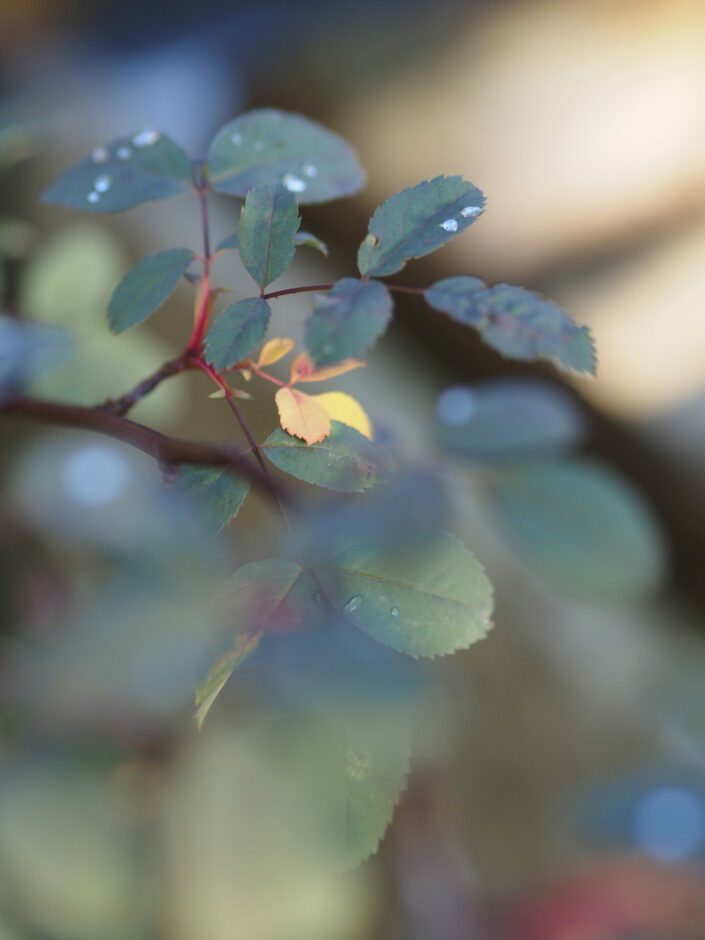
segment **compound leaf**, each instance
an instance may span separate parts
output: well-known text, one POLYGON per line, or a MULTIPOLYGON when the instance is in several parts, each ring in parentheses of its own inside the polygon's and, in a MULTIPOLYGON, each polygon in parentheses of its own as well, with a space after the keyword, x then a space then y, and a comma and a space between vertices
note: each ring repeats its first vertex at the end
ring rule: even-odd
POLYGON ((300 204, 320 203, 355 193, 363 186, 365 176, 351 147, 336 134, 302 116, 269 109, 259 109, 244 114, 222 128, 212 142, 209 157, 209 178, 214 189, 236 196, 245 196, 252 187, 281 184, 294 194, 300 204))
POLYGON ((395 194, 377 208, 370 221, 368 234, 358 250, 358 268, 363 276, 385 276, 400 271, 409 259, 421 257, 437 249, 469 227, 483 211, 485 197, 479 189, 459 176, 439 176, 429 181, 425 181, 395 194))
POLYGON ((226 308, 215 320, 209 330, 205 340, 206 358, 218 370, 227 369, 239 361, 249 356, 262 341, 266 332, 271 312, 269 304, 260 297, 243 299, 226 308))
POLYGON ((579 372, 594 374, 596 365, 594 348, 588 327, 579 327, 565 311, 555 304, 524 288, 506 284, 489 287, 480 278, 460 276, 439 281, 425 291, 425 298, 432 307, 450 315, 453 319, 477 329, 488 344, 507 357, 524 360, 543 358, 553 359, 561 365, 579 372))
POLYGON ((305 333, 306 346, 315 364, 324 365, 336 363, 346 358, 359 356, 366 350, 385 332, 392 315, 393 305, 390 293, 381 282, 373 280, 364 281, 351 278, 345 278, 337 282, 328 294, 316 296, 312 316, 307 323, 305 333))
POLYGON ((167 198, 189 188, 192 183, 192 166, 187 154, 170 138, 147 127, 131 137, 120 138, 103 147, 96 148, 91 155, 67 171, 41 193, 41 200, 95 213, 106 213, 123 211, 146 201, 167 198))
POLYGON ((190 249, 176 248, 152 254, 141 259, 127 272, 115 289, 109 301, 107 313, 110 328, 115 333, 119 333, 143 321, 167 299, 176 286, 181 276, 194 258, 194 254, 190 249))
POLYGON ((283 387, 277 391, 275 399, 282 428, 290 434, 303 439, 308 445, 320 442, 329 435, 331 428, 330 418, 326 410, 311 397, 300 391, 289 387, 283 387))
POLYGON ((492 589, 484 570, 469 550, 447 533, 441 533, 437 537, 395 552, 377 551, 366 542, 343 545, 318 572, 328 596, 350 622, 382 643, 409 655, 431 657, 448 654, 482 639, 491 627, 492 589))
POLYGON ((352 428, 332 419, 330 435, 321 442, 310 446, 279 429, 275 430, 263 444, 262 449, 269 460, 282 471, 311 484, 342 492, 360 492, 390 478, 394 472, 394 465, 386 452, 372 443, 352 428))
POLYGON ((238 231, 239 253, 245 267, 259 286, 263 288, 283 273, 293 260, 295 252, 294 236, 299 228, 300 220, 295 196, 280 184, 270 186, 258 187, 249 191, 241 213, 238 231))

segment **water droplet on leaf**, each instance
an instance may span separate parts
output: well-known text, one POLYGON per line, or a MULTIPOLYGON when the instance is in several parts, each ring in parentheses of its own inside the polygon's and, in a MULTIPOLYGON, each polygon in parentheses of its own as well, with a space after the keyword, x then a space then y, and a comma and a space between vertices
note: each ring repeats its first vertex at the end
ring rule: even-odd
POLYGON ((159 132, 150 128, 145 128, 133 137, 132 142, 134 146, 139 148, 151 146, 157 142, 160 136, 159 132))
POLYGON ((99 193, 103 193, 107 192, 110 188, 112 181, 111 177, 107 175, 102 175, 97 178, 94 182, 94 187, 95 191, 99 193))
POLYGON ((460 213, 463 217, 467 218, 471 217, 475 217, 481 214, 482 210, 479 206, 466 206, 462 208, 460 213))
POLYGON ((356 611, 360 608, 363 603, 364 599, 362 595, 355 595, 349 599, 343 608, 343 613, 352 613, 356 611))
POLYGON ((440 227, 449 232, 456 232, 459 227, 457 220, 450 218, 440 223, 440 227))
POLYGON ((303 168, 303 172, 310 178, 315 178, 318 174, 318 169, 315 165, 311 164, 305 164, 303 168))
POLYGON ((469 389, 462 386, 454 386, 447 389, 439 396, 436 406, 436 412, 440 421, 449 426, 459 426, 464 424, 472 418, 477 408, 477 402, 476 395, 469 389))
POLYGON ((282 181, 285 187, 291 192, 303 192, 306 188, 306 183, 298 177, 292 174, 286 174, 282 181))
POLYGON ((128 160, 131 156, 131 151, 129 147, 125 146, 121 146, 116 153, 118 159, 123 160, 128 160))
POLYGON ((98 192, 93 191, 88 194, 87 199, 89 203, 94 204, 98 202, 100 198, 98 192))
POLYGON ((391 610, 391 613, 392 617, 396 618, 398 617, 400 612, 398 608, 394 606, 391 610))
POLYGON ((108 151, 104 147, 100 147, 93 150, 92 154, 92 158, 95 163, 103 163, 107 161, 109 156, 108 151))

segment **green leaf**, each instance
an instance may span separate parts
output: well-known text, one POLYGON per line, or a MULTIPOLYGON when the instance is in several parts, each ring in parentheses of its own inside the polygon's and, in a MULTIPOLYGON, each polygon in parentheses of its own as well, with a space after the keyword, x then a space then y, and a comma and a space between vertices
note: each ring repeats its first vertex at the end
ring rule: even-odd
POLYGON ((380 281, 363 281, 352 278, 344 278, 336 283, 327 295, 316 295, 312 317, 308 320, 305 331, 305 345, 316 365, 329 365, 349 357, 358 358, 385 332, 392 315, 393 305, 390 293, 380 281))
POLYGON ((299 231, 294 235, 294 242, 296 246, 304 245, 314 248, 320 252, 326 257, 328 257, 329 251, 326 244, 316 236, 311 233, 299 231))
POLYGON ((250 355, 264 338, 271 313, 271 309, 268 303, 259 297, 242 300, 226 308, 214 322, 208 332, 205 342, 207 360, 218 370, 226 369, 250 355))
POLYGON ((192 167, 187 155, 171 138, 150 129, 145 129, 131 137, 120 138, 103 147, 96 148, 91 155, 67 171, 41 193, 41 200, 95 213, 103 213, 123 211, 146 201, 167 198, 189 188, 192 184, 192 167))
POLYGON ((487 381, 471 386, 452 386, 438 398, 437 411, 439 422, 437 435, 442 447, 481 462, 499 462, 551 455, 576 445, 584 434, 584 421, 576 403, 561 387, 538 381, 513 379, 487 381))
POLYGON ((273 631, 294 626, 311 626, 307 622, 317 611, 314 601, 316 586, 300 564, 286 559, 273 558, 247 564, 238 569, 227 582, 223 593, 224 605, 232 615, 238 631, 251 636, 267 631, 273 631))
POLYGON ((181 466, 172 487, 172 492, 193 501, 201 511, 208 532, 216 534, 237 514, 250 489, 250 483, 224 468, 211 468, 188 464, 181 466))
POLYGON ((283 186, 277 185, 258 187, 249 191, 241 213, 238 230, 239 250, 244 266, 259 286, 263 288, 283 273, 293 260, 295 252, 294 236, 299 228, 300 222, 296 200, 293 194, 283 186))
POLYGON ((663 555, 657 528, 646 506, 632 489, 605 467, 587 460, 559 464, 549 463, 531 467, 498 480, 494 493, 496 507, 509 539, 530 566, 548 580, 566 590, 588 598, 632 599, 642 595, 658 584, 663 568, 663 555))
POLYGON ((282 471, 311 484, 342 492, 360 492, 388 479, 394 474, 394 468, 391 459, 384 450, 373 444, 364 436, 350 427, 333 420, 330 435, 321 442, 310 445, 278 428, 264 442, 262 449, 270 461, 282 471))
POLYGON ((301 116, 268 109, 261 109, 246 113, 223 127, 212 142, 209 157, 209 176, 214 190, 244 197, 252 187, 281 183, 295 195, 300 205, 324 202, 357 192, 364 184, 364 175, 351 148, 340 136, 301 116))
POLYGON ((524 288, 503 284, 489 287, 479 278, 461 276, 446 279, 438 282, 425 291, 425 298, 433 308, 449 314, 456 320, 477 329, 488 344, 507 357, 524 360, 550 358, 567 368, 594 375, 596 367, 595 352, 588 327, 578 327, 568 314, 555 304, 524 288))
POLYGON ((238 233, 235 232, 221 241, 216 247, 216 251, 231 250, 237 250, 239 243, 238 233))
POLYGON ((196 708, 195 719, 199 730, 201 730, 206 717, 218 695, 229 679, 233 672, 256 647, 259 638, 237 635, 235 644, 235 648, 217 661, 197 690, 195 702, 196 708))
POLYGON ((107 316, 111 330, 115 333, 120 333, 131 327, 140 323, 163 304, 175 288, 179 280, 194 258, 194 252, 189 249, 175 248, 149 255, 139 260, 125 275, 113 292, 108 305, 107 316))
POLYGON ((361 244, 358 254, 358 266, 362 276, 385 276, 400 271, 409 259, 421 257, 435 250, 469 227, 482 212, 486 199, 479 189, 459 176, 439 176, 395 194, 378 207, 370 221, 368 234, 361 244))
POLYGON ((443 533, 437 537, 396 552, 377 551, 366 542, 346 545, 334 553, 326 566, 317 570, 329 597, 351 623, 386 645, 410 655, 431 657, 450 653, 482 639, 491 627, 492 589, 483 569, 472 554, 450 535, 443 533))

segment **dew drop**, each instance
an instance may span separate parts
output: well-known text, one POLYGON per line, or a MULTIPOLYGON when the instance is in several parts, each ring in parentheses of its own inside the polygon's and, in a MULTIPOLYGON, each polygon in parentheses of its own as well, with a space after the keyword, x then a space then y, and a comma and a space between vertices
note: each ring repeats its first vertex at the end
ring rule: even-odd
POLYGON ((466 206, 460 210, 460 215, 466 218, 475 217, 479 216, 483 210, 477 206, 466 206))
POLYGON ((306 183, 298 177, 292 174, 286 174, 282 181, 285 187, 291 192, 296 192, 294 193, 303 192, 306 188, 306 183))
POLYGON ((315 165, 311 164, 305 164, 303 167, 304 174, 311 178, 315 178, 318 174, 318 169, 315 165))
POLYGON ((132 142, 134 146, 140 148, 154 145, 159 140, 160 134, 156 130, 149 128, 145 128, 133 137, 132 142))
POLYGON ((239 133, 234 133, 231 138, 233 144, 237 145, 241 145, 243 141, 243 136, 239 133))
POLYGON ((89 203, 94 204, 98 202, 100 198, 98 192, 92 191, 88 194, 87 199, 89 203))
POLYGON ((355 595, 349 599, 343 608, 343 613, 352 613, 356 611, 360 608, 363 603, 364 599, 362 595, 355 595))
POLYGON ((100 147, 93 150, 92 154, 92 158, 95 163, 104 163, 108 160, 109 154, 105 147, 100 147))
POLYGON ((261 152, 264 148, 264 143, 261 141, 256 141, 254 145, 254 150, 257 152, 261 152))
POLYGON ((116 153, 118 159, 123 160, 128 160, 131 156, 131 151, 129 147, 125 146, 121 146, 116 153))
POLYGON ((394 606, 391 610, 391 613, 392 617, 396 618, 398 617, 400 612, 398 608, 394 606))
POLYGON ((112 181, 111 177, 107 175, 102 175, 97 178, 94 182, 94 187, 95 191, 99 193, 103 193, 107 192, 110 188, 112 181))
POLYGON ((456 232, 459 227, 457 220, 452 218, 449 218, 440 223, 440 227, 449 232, 456 232))

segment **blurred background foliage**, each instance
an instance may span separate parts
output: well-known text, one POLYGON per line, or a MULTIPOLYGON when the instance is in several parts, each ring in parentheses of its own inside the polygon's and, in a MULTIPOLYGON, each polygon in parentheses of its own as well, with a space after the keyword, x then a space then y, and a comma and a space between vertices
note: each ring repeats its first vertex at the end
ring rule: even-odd
MULTIPOLYGON (((104 324, 106 300, 126 267, 146 253, 178 245, 199 246, 199 213, 188 195, 94 222, 36 202, 40 188, 96 146, 148 123, 199 155, 217 128, 241 110, 264 105, 300 111, 342 133, 357 148, 370 180, 361 197, 304 211, 305 226, 331 245, 329 261, 303 250, 277 287, 348 275, 369 213, 393 191, 440 173, 461 173, 488 194, 488 210, 472 232, 405 271, 405 282, 423 285, 458 272, 522 284, 552 297, 594 331, 599 361, 596 381, 505 360, 413 298, 398 300, 394 327, 361 369, 340 381, 369 411, 379 439, 442 480, 449 495, 438 512, 484 563, 497 591, 496 627, 482 643, 409 680, 383 659, 347 717, 364 729, 401 719, 414 730, 413 776, 379 855, 350 875, 333 872, 310 819, 326 801, 325 772, 307 778, 335 725, 320 722, 330 704, 321 691, 315 721, 296 710, 302 691, 337 668, 337 646, 319 661, 285 644, 232 679, 199 735, 191 719, 194 687, 232 638, 212 600, 226 575, 270 546, 277 520, 262 500, 250 499, 233 525, 214 541, 203 538, 196 519, 169 497, 153 464, 121 446, 86 435, 1 423, 0 612, 2 627, 0 758, 0 939, 121 938, 308 940, 504 938, 511 940, 698 940, 705 934, 705 723, 703 608, 705 365, 702 307, 705 245, 705 12, 699 0, 502 0, 498 2, 240 2, 116 4, 27 2, 0 6, 0 276, 4 312, 71 329, 74 347, 56 367, 31 380, 34 393, 88 404, 122 392, 181 348, 193 313, 186 284, 145 327, 115 339, 104 324)), ((136 408, 134 418, 180 436, 217 441, 233 438, 231 418, 199 375, 168 381, 136 408)), ((304 294, 277 306, 272 334, 299 337, 311 301, 304 294)), ((237 203, 213 197, 214 241, 235 228, 237 203)), ((248 276, 232 255, 217 261, 219 282, 249 292, 248 276)), ((276 425, 273 404, 259 399, 249 409, 258 441, 276 425)), ((436 506, 425 477, 417 477, 408 500, 436 506)))

